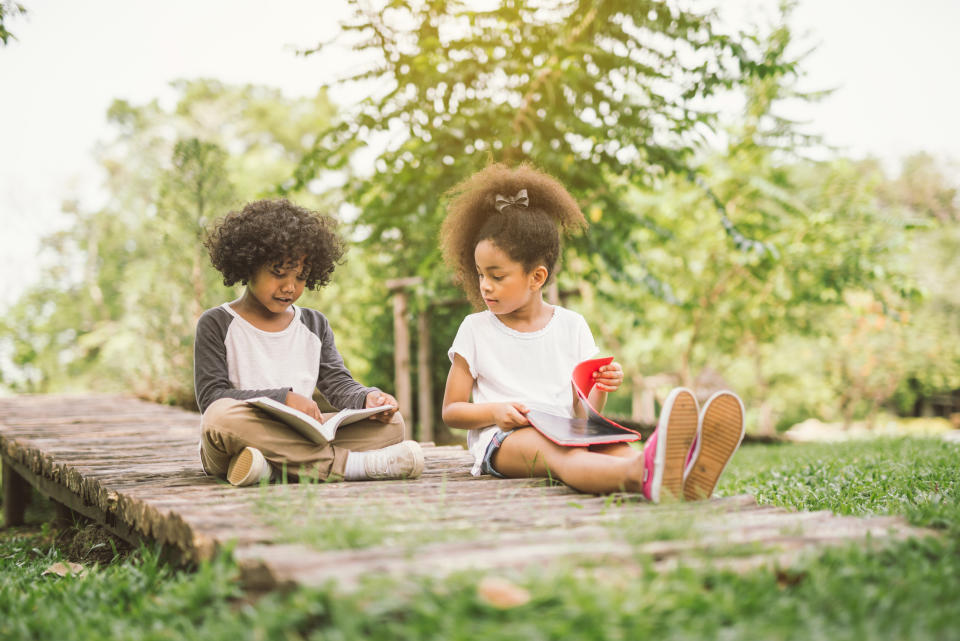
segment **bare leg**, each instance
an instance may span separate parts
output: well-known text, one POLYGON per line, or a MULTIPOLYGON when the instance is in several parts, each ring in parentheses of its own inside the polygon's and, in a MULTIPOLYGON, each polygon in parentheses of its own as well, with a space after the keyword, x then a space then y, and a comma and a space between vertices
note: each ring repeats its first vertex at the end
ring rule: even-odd
POLYGON ((563 447, 552 442, 535 429, 519 428, 504 441, 492 460, 495 469, 505 476, 513 478, 540 477, 554 477, 580 492, 599 494, 621 491, 640 492, 642 488, 644 465, 642 452, 635 452, 633 457, 613 456, 579 447, 563 447))
POLYGON ((631 458, 638 454, 638 450, 636 450, 626 443, 612 443, 614 444, 593 445, 588 448, 590 451, 607 455, 631 458))

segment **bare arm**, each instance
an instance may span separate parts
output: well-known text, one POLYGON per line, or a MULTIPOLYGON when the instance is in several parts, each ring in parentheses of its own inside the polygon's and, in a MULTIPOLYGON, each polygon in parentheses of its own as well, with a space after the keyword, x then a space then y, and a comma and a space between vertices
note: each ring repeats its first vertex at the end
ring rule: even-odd
POLYGON ((464 429, 476 429, 496 425, 506 430, 530 424, 524 416, 528 409, 521 403, 474 403, 469 401, 474 379, 470 373, 469 366, 462 356, 455 354, 446 384, 442 407, 442 419, 450 427, 464 429))

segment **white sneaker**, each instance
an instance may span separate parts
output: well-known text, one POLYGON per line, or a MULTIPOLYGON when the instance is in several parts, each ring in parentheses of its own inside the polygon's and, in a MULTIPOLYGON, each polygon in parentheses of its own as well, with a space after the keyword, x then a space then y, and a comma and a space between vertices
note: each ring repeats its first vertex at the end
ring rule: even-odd
POLYGON ((232 459, 227 469, 227 480, 234 486, 247 486, 260 483, 264 479, 269 480, 273 471, 263 455, 257 448, 247 447, 232 459))
POLYGON ((364 452, 364 471, 367 477, 372 480, 403 479, 414 479, 420 476, 424 467, 424 458, 422 450, 417 442, 412 440, 408 440, 385 448, 364 452))

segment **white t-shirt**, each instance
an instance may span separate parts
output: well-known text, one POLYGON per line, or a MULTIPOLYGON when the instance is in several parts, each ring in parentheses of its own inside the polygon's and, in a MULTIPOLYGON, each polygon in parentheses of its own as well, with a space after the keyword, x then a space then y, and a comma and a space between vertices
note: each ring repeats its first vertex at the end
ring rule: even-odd
POLYGON ((227 302, 220 307, 234 317, 225 337, 227 367, 230 381, 236 389, 249 390, 276 387, 279 381, 286 382, 295 393, 310 398, 317 383, 318 369, 322 347, 321 339, 301 321, 301 308, 293 305, 294 317, 287 327, 280 331, 268 331, 257 328, 235 311, 227 302))
POLYGON ((363 386, 353 378, 336 348, 334 335, 325 316, 318 311, 293 305, 294 317, 287 327, 277 332, 261 330, 242 318, 232 307, 230 302, 204 312, 197 324, 194 359, 195 388, 198 406, 202 413, 219 398, 247 399, 265 395, 283 404, 290 390, 310 399, 315 388, 319 389, 327 400, 337 408, 359 408, 364 406, 367 394, 375 389, 363 386))
MULTIPOLYGON (((473 377, 472 402, 477 403, 516 401, 528 407, 564 416, 573 416, 573 400, 571 384, 572 371, 577 364, 596 355, 598 349, 585 319, 580 314, 556 305, 554 314, 545 327, 533 332, 520 332, 505 325, 489 310, 469 315, 463 321, 448 353, 452 364, 456 353, 464 358, 473 377)), ((497 427, 491 427, 469 430, 467 442, 474 459, 471 474, 478 476, 485 451, 497 427)))

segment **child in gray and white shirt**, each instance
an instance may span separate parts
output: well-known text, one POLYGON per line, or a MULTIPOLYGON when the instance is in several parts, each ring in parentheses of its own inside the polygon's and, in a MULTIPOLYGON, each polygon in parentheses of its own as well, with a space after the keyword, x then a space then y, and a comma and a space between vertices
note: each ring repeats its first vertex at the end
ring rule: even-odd
POLYGON ((293 478, 305 475, 324 480, 351 480, 416 478, 423 470, 423 455, 416 441, 403 441, 403 423, 394 398, 376 388, 363 386, 352 377, 338 352, 328 320, 320 312, 294 305, 305 288, 315 289, 326 284, 344 250, 332 219, 280 199, 255 201, 217 221, 203 240, 215 268, 222 273, 226 286, 241 282, 247 287, 242 297, 206 311, 197 323, 194 357, 195 390, 202 417, 200 456, 205 473, 227 479, 233 485, 249 485, 268 479, 284 466, 293 478), (334 440, 324 445, 315 445, 284 424, 243 401, 264 395, 323 421, 325 417, 311 397, 315 388, 338 409, 393 406, 369 419, 340 427, 334 440))

